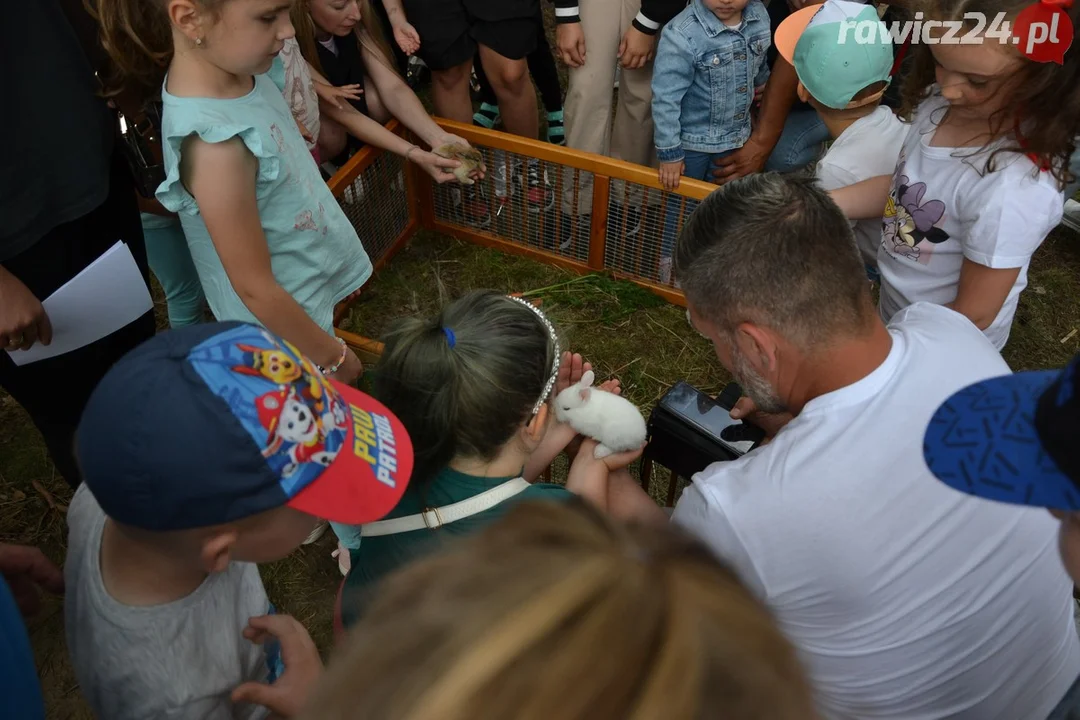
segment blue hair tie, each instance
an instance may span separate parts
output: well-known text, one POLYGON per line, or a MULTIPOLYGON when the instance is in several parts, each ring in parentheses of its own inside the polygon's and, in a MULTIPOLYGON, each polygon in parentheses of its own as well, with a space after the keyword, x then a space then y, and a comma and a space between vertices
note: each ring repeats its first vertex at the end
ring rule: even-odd
POLYGON ((456 343, 456 338, 455 334, 452 329, 444 326, 442 330, 446 337, 450 348, 454 348, 456 343))

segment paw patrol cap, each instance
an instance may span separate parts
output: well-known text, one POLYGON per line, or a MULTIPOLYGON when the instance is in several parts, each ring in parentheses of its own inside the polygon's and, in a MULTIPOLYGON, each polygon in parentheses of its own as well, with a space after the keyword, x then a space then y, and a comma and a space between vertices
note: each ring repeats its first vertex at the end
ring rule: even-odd
POLYGON ((285 505, 317 517, 346 524, 361 524, 378 520, 392 510, 404 492, 413 467, 413 446, 401 422, 377 401, 355 389, 329 380, 288 342, 255 325, 234 322, 197 325, 164 332, 128 353, 106 374, 88 401, 77 433, 76 448, 86 484, 107 516, 121 523, 152 531, 182 530, 228 523, 285 505))
POLYGON ((882 81, 889 82, 893 63, 893 47, 889 29, 879 18, 875 5, 848 0, 827 0, 821 4, 807 6, 789 15, 775 30, 774 42, 779 54, 792 64, 805 91, 824 106, 835 109, 849 109, 876 102, 884 92, 853 102, 853 97, 866 87, 882 81))
POLYGON ((1029 371, 988 379, 960 390, 945 401, 933 415, 924 437, 924 457, 930 471, 942 482, 962 492, 995 501, 1065 511, 1080 511, 1080 358, 1078 354, 1064 370, 1029 371))

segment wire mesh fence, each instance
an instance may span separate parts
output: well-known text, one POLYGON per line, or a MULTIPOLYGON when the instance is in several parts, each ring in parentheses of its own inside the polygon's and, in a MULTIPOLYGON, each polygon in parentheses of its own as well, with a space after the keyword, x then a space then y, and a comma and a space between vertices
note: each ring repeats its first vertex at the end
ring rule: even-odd
POLYGON ((572 222, 575 213, 562 211, 561 197, 568 197, 574 209, 578 182, 575 176, 565 177, 559 166, 527 155, 477 145, 484 158, 486 177, 470 186, 445 184, 434 187, 434 215, 437 222, 461 228, 465 231, 480 232, 514 244, 541 250, 584 263, 588 257, 588 225, 579 233, 572 222))
MULTIPOLYGON (((678 236, 696 207, 710 191, 710 185, 685 179, 676 193, 659 189, 653 170, 456 123, 444 122, 445 128, 469 141, 483 155, 486 176, 472 185, 434 184, 425 179, 409 182, 407 163, 396 155, 369 147, 330 182, 344 211, 356 229, 373 263, 379 266, 419 226, 509 250, 521 248, 541 259, 551 258, 579 271, 607 270, 652 288, 673 302, 682 302, 682 295, 672 272, 672 257, 678 236)), ((399 134, 404 130, 392 122, 390 129, 399 134)))
POLYGON ((386 152, 379 152, 368 166, 358 174, 352 182, 337 188, 336 195, 340 205, 358 234, 372 263, 377 264, 390 252, 406 230, 411 220, 414 205, 406 179, 405 161, 399 156, 386 152))
POLYGON ((472 138, 485 159, 486 177, 470 186, 446 184, 433 188, 434 219, 444 231, 479 234, 517 246, 530 248, 591 267, 611 270, 628 278, 664 286, 676 293, 678 287, 671 274, 671 259, 676 239, 699 200, 612 176, 601 176, 568 164, 483 145, 472 138), (596 197, 607 198, 602 217, 594 220, 596 197), (607 188, 603 193, 594 193, 598 182, 607 188), (602 253, 596 254, 596 244, 602 244, 602 253))

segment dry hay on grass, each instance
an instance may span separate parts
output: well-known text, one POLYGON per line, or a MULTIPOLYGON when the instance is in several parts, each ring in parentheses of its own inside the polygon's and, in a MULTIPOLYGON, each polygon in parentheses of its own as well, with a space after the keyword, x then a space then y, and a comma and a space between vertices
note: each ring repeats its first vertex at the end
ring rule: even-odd
MULTIPOLYGON (((646 412, 670 384, 682 377, 705 391, 718 391, 728 379, 706 342, 687 325, 683 309, 666 305, 635 286, 601 277, 582 279, 565 271, 436 235, 420 233, 374 280, 347 320, 347 328, 376 339, 397 316, 434 313, 442 301, 476 288, 492 288, 508 292, 529 292, 540 300, 560 331, 565 346, 582 353, 596 365, 600 377, 617 374, 624 383, 627 396, 646 412)), ((39 436, 21 409, 8 397, 0 395, 0 542, 38 545, 55 561, 62 561, 66 550, 64 511, 72 493, 55 473, 39 436)), ((1080 350, 1080 332, 1063 342, 1072 330, 1080 328, 1080 239, 1060 229, 1037 252, 1005 356, 1015 370, 1061 366, 1080 350)), ((330 646, 332 608, 340 579, 330 554, 335 542, 329 531, 318 543, 302 548, 285 560, 261 568, 270 598, 280 610, 300 617, 325 652, 330 646)), ((61 602, 49 599, 42 614, 29 625, 50 719, 59 720, 90 718, 67 661, 61 602)), ((556 480, 565 468, 556 468, 556 480)))

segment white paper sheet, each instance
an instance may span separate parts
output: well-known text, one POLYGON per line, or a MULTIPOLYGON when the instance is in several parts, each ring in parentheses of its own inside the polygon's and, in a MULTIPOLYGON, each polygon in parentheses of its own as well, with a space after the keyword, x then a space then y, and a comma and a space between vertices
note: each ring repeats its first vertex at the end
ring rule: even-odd
POLYGON ((96 341, 129 324, 151 309, 153 301, 140 271, 128 247, 121 240, 41 303, 50 319, 53 335, 49 346, 36 343, 27 351, 8 351, 15 364, 20 366, 67 353, 96 341))

